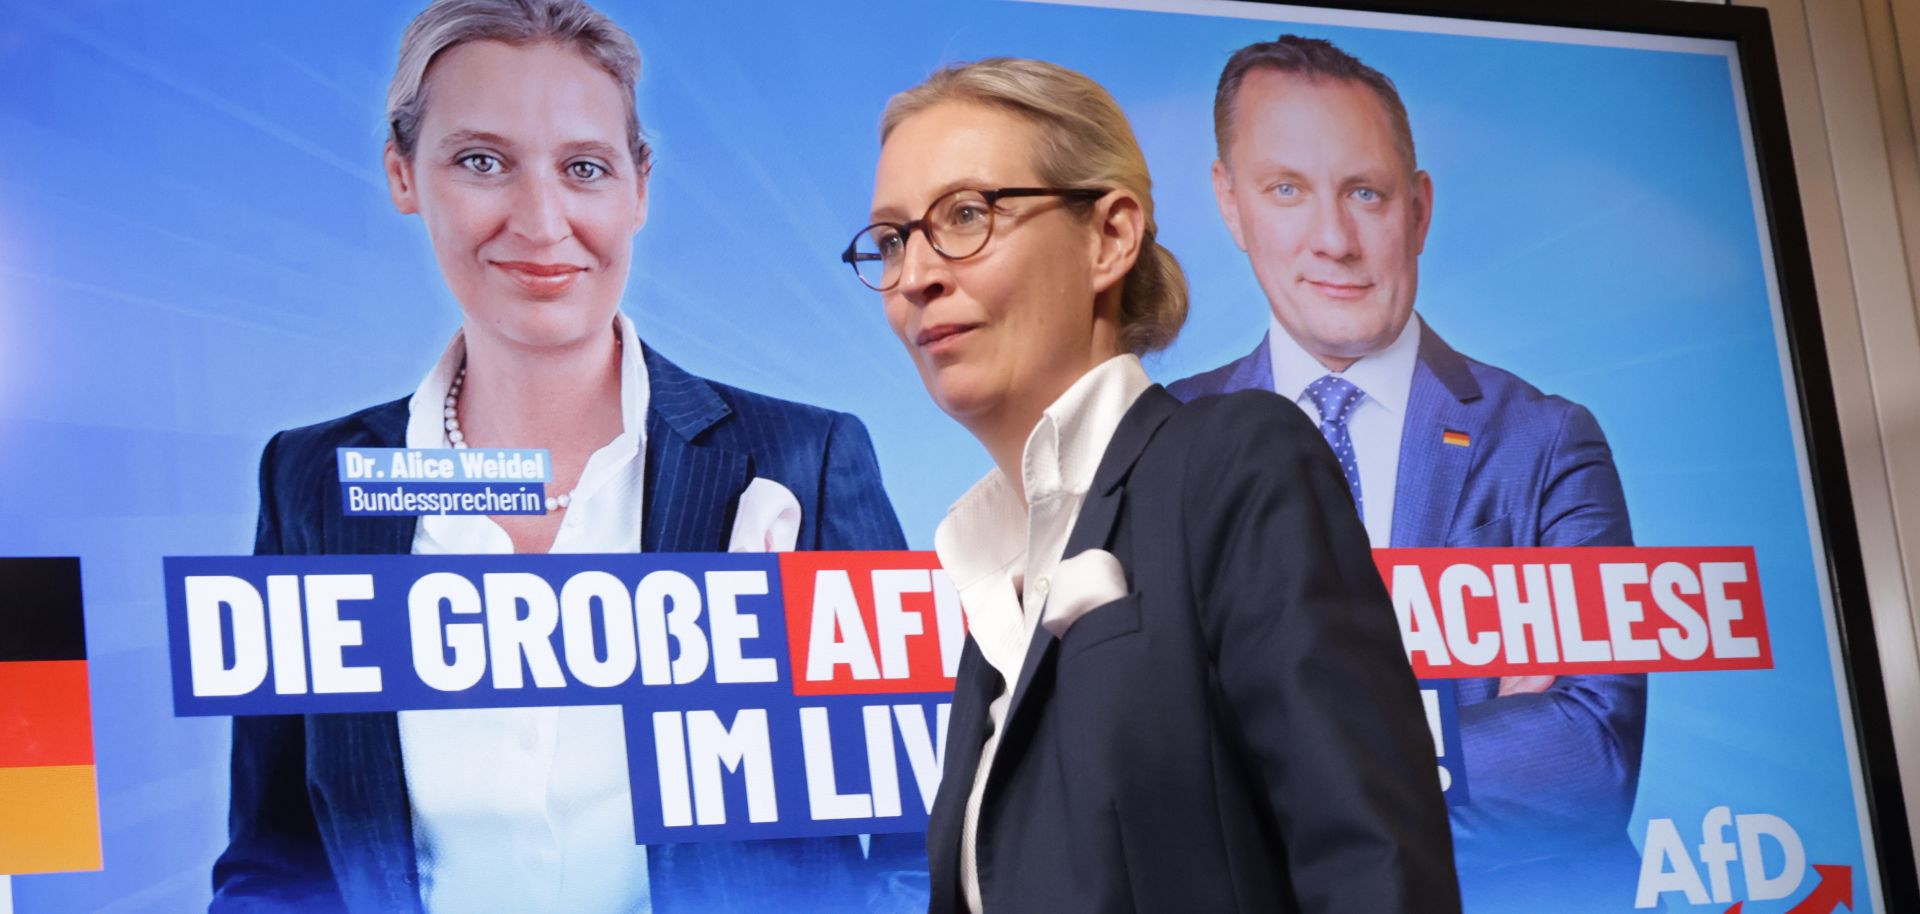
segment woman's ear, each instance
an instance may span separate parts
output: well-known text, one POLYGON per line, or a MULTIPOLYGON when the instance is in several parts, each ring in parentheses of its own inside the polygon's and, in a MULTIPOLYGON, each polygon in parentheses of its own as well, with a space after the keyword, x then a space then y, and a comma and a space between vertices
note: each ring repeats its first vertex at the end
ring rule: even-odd
POLYGON ((1119 285, 1131 270, 1141 254, 1145 232, 1145 215, 1139 200, 1127 191, 1115 189, 1096 202, 1092 220, 1097 233, 1092 275, 1094 292, 1097 296, 1119 285))
POLYGON ((649 190, 651 167, 651 162, 639 172, 636 184, 636 208, 632 231, 637 234, 644 226, 647 220, 649 212, 649 190))
POLYGON ((397 210, 405 215, 419 212, 417 191, 412 164, 407 157, 401 155, 390 140, 385 146, 383 164, 391 198, 397 210))

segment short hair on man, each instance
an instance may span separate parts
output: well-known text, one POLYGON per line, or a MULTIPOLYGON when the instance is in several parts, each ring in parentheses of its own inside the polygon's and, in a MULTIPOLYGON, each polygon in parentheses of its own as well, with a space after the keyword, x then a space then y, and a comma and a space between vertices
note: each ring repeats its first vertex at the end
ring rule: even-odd
POLYGON ((1371 89, 1381 102, 1389 117, 1399 151, 1409 175, 1417 169, 1413 138, 1407 112, 1392 79, 1326 40, 1285 33, 1273 41, 1258 42, 1241 48, 1230 57, 1222 72, 1216 89, 1214 116, 1218 157, 1226 162, 1232 134, 1235 102, 1242 83, 1248 74, 1257 71, 1272 71, 1310 80, 1334 80, 1356 83, 1371 89))

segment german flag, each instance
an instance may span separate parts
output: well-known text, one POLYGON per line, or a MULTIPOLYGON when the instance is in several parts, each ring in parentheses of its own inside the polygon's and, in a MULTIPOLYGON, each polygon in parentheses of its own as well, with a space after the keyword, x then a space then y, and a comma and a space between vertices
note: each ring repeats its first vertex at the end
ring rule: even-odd
POLYGON ((0 558, 0 812, 0 875, 99 870, 102 862, 78 558, 0 558))
POLYGON ((1470 447, 1470 437, 1466 432, 1452 429, 1444 429, 1442 439, 1444 444, 1459 447, 1470 447))

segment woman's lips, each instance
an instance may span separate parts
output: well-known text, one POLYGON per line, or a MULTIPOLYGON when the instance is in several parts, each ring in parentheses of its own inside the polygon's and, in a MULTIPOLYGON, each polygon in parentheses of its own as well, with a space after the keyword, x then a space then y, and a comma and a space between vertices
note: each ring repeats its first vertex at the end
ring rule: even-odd
POLYGON ((585 271, 584 267, 561 263, 509 262, 493 262, 496 266, 525 291, 536 298, 553 298, 566 294, 585 271))
POLYGON ((939 324, 923 328, 915 338, 915 345, 932 355, 940 355, 957 347, 964 336, 980 326, 976 324, 939 324))

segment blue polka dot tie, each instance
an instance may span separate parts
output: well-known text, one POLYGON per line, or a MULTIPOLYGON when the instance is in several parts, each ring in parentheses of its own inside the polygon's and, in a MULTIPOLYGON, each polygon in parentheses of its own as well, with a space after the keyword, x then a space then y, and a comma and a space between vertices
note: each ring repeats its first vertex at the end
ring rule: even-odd
POLYGON ((1357 512, 1364 520, 1364 500, 1354 447, 1348 424, 1351 414, 1365 397, 1364 391, 1342 377, 1330 374, 1322 377, 1310 384, 1306 391, 1321 415, 1320 430, 1337 458, 1355 503, 1357 512))

